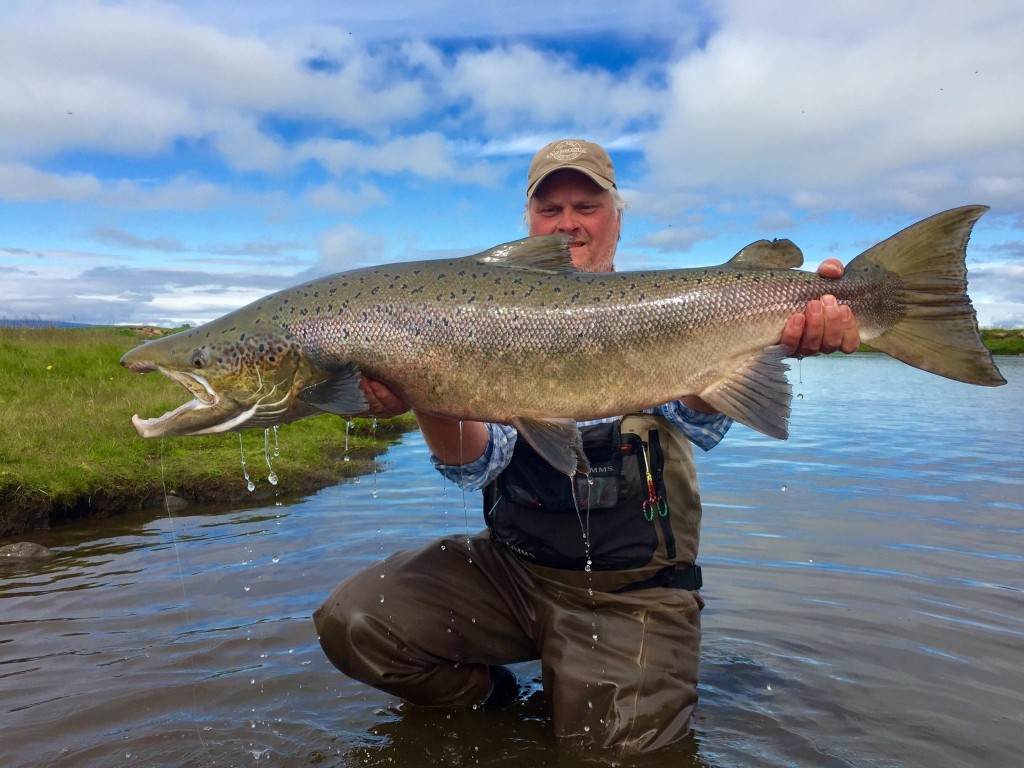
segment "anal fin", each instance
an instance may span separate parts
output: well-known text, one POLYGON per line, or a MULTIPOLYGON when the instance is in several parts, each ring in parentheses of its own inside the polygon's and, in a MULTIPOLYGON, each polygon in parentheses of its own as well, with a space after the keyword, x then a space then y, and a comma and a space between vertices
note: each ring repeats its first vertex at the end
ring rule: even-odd
POLYGON ((791 410, 792 389, 786 376, 789 366, 782 361, 789 354, 785 345, 774 345, 765 348, 755 355, 745 360, 730 374, 700 393, 700 397, 715 408, 739 422, 766 435, 781 439, 788 439, 788 420, 791 410))

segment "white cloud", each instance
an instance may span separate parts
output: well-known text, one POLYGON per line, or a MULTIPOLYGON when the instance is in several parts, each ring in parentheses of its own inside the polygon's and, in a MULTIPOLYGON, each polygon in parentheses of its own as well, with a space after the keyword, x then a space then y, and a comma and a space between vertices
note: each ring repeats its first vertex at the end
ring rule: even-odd
POLYGON ((245 170, 272 167, 282 160, 273 136, 263 135, 255 121, 269 114, 306 118, 328 118, 339 126, 361 129, 381 127, 420 114, 426 102, 422 85, 412 78, 392 79, 390 55, 373 56, 346 36, 331 35, 330 69, 315 72, 305 64, 312 54, 307 42, 275 45, 252 36, 226 33, 191 21, 167 5, 48 2, 31 4, 0 14, 0 89, 6 96, 0 115, 0 155, 43 156, 69 147, 146 156, 167 150, 179 139, 198 141, 211 136, 230 162, 245 170))
POLYGON ((0 162, 0 200, 14 202, 77 201, 96 199, 102 190, 102 183, 94 175, 81 173, 63 174, 41 171, 24 163, 14 162, 0 162))
POLYGON ((704 48, 670 65, 670 101, 658 133, 648 145, 653 177, 662 185, 675 186, 683 175, 687 184, 724 193, 778 192, 807 205, 894 206, 916 209, 976 201, 963 196, 995 192, 1003 204, 1019 203, 1024 164, 1020 147, 1020 126, 1024 124, 1024 100, 1009 97, 1024 81, 1024 61, 1019 40, 1024 39, 1024 17, 1015 3, 942 1, 926 4, 907 2, 765 3, 752 0, 726 2, 720 26, 704 48), (962 185, 982 171, 987 182, 962 185))
POLYGON ((637 121, 648 120, 658 112, 662 96, 661 90, 648 84, 643 73, 617 73, 592 67, 581 67, 568 56, 543 51, 521 44, 462 52, 456 58, 445 87, 454 100, 465 100, 470 112, 493 131, 503 132, 524 125, 576 128, 581 127, 608 132, 628 130, 637 121))

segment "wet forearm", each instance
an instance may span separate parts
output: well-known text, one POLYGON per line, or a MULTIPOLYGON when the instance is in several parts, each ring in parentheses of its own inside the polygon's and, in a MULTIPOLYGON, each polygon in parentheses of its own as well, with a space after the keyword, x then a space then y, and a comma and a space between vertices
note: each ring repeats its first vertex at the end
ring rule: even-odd
POLYGON ((413 412, 418 422, 425 441, 432 454, 446 465, 458 466, 472 462, 481 457, 487 448, 488 440, 487 428, 483 422, 461 420, 414 411, 413 412))

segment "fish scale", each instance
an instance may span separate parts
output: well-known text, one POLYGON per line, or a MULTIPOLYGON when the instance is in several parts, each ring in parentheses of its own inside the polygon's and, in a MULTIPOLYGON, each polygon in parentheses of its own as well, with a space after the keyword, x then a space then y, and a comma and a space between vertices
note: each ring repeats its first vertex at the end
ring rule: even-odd
POLYGON ((132 418, 143 437, 210 433, 273 425, 324 413, 354 415, 368 408, 359 384, 363 374, 382 382, 416 410, 462 419, 511 423, 553 465, 569 473, 587 468, 574 422, 637 411, 694 394, 740 422, 774 437, 786 438, 791 393, 778 337, 788 317, 827 292, 853 309, 864 341, 908 364, 964 382, 992 386, 1005 383, 984 346, 966 288, 966 247, 971 229, 987 208, 967 205, 920 221, 856 257, 837 281, 797 270, 803 255, 790 241, 757 241, 719 267, 587 274, 573 269, 566 236, 529 237, 470 257, 371 267, 331 276, 278 292, 198 328, 144 344, 122 357, 122 364, 136 372, 159 370, 187 387, 195 399, 157 419, 132 418))

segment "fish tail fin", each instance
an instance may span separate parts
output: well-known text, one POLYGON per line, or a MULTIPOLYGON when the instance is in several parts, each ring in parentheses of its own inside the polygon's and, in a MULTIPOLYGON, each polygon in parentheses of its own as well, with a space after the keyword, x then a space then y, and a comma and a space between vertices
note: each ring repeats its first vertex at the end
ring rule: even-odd
POLYGON ((897 300, 901 317, 893 326, 874 338, 864 338, 872 347, 915 367, 952 379, 973 384, 996 386, 1006 383, 982 340, 974 308, 966 291, 966 246, 974 224, 988 210, 988 206, 966 206, 940 213, 914 224, 859 255, 847 267, 847 273, 852 276, 873 266, 894 274, 900 279, 902 295, 897 300))

